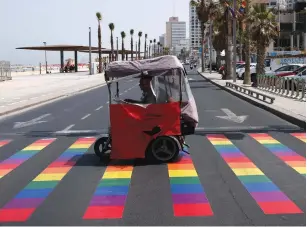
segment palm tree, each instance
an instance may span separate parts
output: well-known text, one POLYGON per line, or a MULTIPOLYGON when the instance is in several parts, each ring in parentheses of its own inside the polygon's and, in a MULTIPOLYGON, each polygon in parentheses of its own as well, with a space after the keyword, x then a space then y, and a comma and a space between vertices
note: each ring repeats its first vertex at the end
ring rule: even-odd
POLYGON ((145 38, 144 51, 144 59, 148 58, 147 57, 146 53, 147 51, 147 40, 148 34, 145 34, 145 38))
POLYGON ((125 58, 125 51, 124 44, 124 40, 126 36, 126 34, 123 30, 121 33, 122 43, 122 59, 124 62, 125 58))
POLYGON ((138 58, 140 59, 141 58, 140 55, 140 48, 141 42, 142 32, 141 30, 138 34, 139 39, 138 44, 138 58))
POLYGON ((267 4, 255 4, 252 8, 249 20, 252 24, 251 29, 251 35, 257 44, 257 64, 256 71, 257 75, 265 74, 265 63, 266 49, 270 43, 273 39, 278 37, 278 27, 276 21, 276 17, 272 10, 267 9, 267 4))
POLYGON ((96 15, 96 17, 98 21, 98 47, 99 63, 99 68, 98 72, 101 73, 102 73, 102 52, 101 47, 102 49, 101 42, 102 42, 101 39, 101 24, 102 16, 100 12, 97 12, 96 15))
POLYGON ((152 40, 150 40, 149 51, 149 56, 151 59, 151 54, 152 44, 152 40))
POLYGON ((250 67, 251 49, 250 40, 251 42, 250 28, 250 24, 248 19, 247 19, 250 13, 250 0, 246 0, 246 5, 244 18, 244 22, 243 26, 245 25, 246 30, 245 33, 243 32, 244 45, 245 53, 245 67, 244 80, 243 84, 250 85, 251 83, 250 67))
POLYGON ((225 42, 225 34, 224 23, 220 23, 216 22, 213 27, 213 39, 212 44, 215 50, 217 55, 216 60, 217 68, 219 68, 221 64, 221 52, 227 48, 227 46, 225 42))
POLYGON ((113 37, 114 27, 115 29, 114 23, 110 23, 109 26, 109 28, 111 32, 110 43, 111 41, 111 53, 112 57, 111 58, 113 62, 115 58, 114 53, 114 44, 113 40, 114 42, 113 37))
POLYGON ((134 29, 132 29, 130 30, 131 40, 131 60, 133 60, 133 41, 134 29))
POLYGON ((156 49, 156 39, 153 40, 154 45, 153 50, 154 53, 154 57, 156 57, 156 51, 155 53, 156 49))

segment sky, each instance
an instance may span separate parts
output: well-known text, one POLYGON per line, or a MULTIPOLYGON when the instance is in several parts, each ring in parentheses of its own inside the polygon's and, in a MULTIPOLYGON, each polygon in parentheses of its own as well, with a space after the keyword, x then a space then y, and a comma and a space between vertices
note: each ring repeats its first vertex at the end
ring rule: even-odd
MULTIPOLYGON (((92 46, 98 46, 97 35, 97 25, 96 12, 101 12, 102 16, 102 46, 105 48, 110 48, 110 31, 108 27, 108 23, 115 23, 115 29, 114 36, 120 37, 120 32, 125 30, 126 34, 125 47, 130 50, 130 29, 135 29, 135 41, 139 31, 148 34, 148 39, 159 39, 159 36, 165 33, 166 21, 172 16, 178 16, 180 21, 187 21, 187 30, 188 32, 189 9, 189 0, 157 0, 153 1, 147 0, 0 0, 0 26, 1 30, 0 41, 0 61, 3 60, 9 61, 13 64, 26 64, 39 65, 39 62, 44 62, 44 51, 20 50, 16 50, 17 47, 28 46, 41 46, 45 41, 49 45, 69 44, 74 45, 88 45, 88 28, 92 27, 92 46)), ((47 52, 48 63, 53 64, 60 64, 60 52, 47 52)), ((79 62, 88 62, 88 55, 79 53, 79 62)), ((73 52, 64 52, 64 58, 73 57, 73 52)), ((121 47, 121 38, 118 46, 121 47)))

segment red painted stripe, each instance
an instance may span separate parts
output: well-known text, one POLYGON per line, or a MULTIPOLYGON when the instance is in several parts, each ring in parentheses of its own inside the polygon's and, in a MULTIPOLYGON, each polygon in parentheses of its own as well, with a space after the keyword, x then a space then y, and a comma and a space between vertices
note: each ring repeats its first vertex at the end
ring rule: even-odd
POLYGON ((122 218, 124 209, 124 206, 89 206, 83 217, 83 219, 117 219, 122 218))
POLYGON ((1 209, 0 212, 0 222, 23 222, 27 220, 32 214, 34 212, 35 208, 25 208, 23 209, 1 209))
POLYGON ((205 203, 201 204, 174 204, 173 206, 174 212, 174 216, 178 217, 197 216, 213 216, 213 212, 209 203, 205 203))
POLYGON ((296 214, 303 213, 303 211, 298 208, 292 201, 282 201, 278 202, 259 202, 258 204, 264 212, 266 214, 296 214))

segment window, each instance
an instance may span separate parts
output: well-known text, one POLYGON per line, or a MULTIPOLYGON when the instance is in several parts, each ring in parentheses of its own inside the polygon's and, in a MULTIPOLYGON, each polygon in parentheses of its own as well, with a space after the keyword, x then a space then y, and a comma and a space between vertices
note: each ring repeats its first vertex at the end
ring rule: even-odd
POLYGON ((275 72, 287 71, 291 71, 287 69, 289 69, 289 66, 283 66, 275 70, 275 72))

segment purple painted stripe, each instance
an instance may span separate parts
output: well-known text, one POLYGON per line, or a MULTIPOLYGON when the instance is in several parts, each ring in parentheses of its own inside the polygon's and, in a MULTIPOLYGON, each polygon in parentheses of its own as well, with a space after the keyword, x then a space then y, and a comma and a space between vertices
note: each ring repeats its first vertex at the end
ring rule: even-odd
POLYGON ((28 159, 11 159, 9 158, 0 163, 3 164, 21 164, 27 160, 28 159))
POLYGON ((272 202, 285 201, 289 201, 289 199, 283 192, 279 191, 273 191, 269 192, 251 192, 252 197, 258 202, 272 202))
POLYGON ((176 204, 187 204, 204 203, 208 203, 208 199, 206 197, 205 193, 200 193, 202 194, 174 194, 172 195, 173 203, 176 204))
POLYGON ((239 152, 229 152, 227 153, 221 153, 221 155, 223 158, 232 157, 245 157, 245 155, 243 153, 239 152))
POLYGON ((4 210, 6 207, 6 209, 23 208, 34 208, 39 206, 44 200, 44 198, 15 198, 12 200, 4 206, 4 210))
POLYGON ((110 206, 108 205, 121 206, 121 205, 123 206, 125 205, 125 201, 127 196, 126 195, 114 196, 98 196, 94 195, 90 203, 90 206, 110 206))

